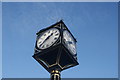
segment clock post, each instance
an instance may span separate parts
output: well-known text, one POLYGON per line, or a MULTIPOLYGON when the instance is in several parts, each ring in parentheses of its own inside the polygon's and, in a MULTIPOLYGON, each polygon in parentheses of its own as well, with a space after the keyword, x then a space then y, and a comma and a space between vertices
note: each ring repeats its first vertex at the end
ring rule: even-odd
POLYGON ((58 80, 62 79, 60 77, 60 75, 61 77, 60 72, 71 67, 73 67, 80 64, 78 63, 77 59, 76 42, 77 42, 76 40, 70 31, 61 19, 60 21, 48 27, 43 29, 36 33, 37 36, 36 41, 34 52, 33 58, 47 70, 51 75, 51 80, 58 80))
POLYGON ((60 73, 61 72, 57 70, 53 70, 51 73, 51 80, 61 80, 60 73))

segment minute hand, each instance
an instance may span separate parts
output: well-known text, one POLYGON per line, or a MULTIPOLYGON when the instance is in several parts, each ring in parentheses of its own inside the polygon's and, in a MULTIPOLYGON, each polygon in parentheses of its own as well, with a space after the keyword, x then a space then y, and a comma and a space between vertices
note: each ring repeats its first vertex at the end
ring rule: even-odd
POLYGON ((40 46, 50 38, 53 34, 52 32, 43 42, 40 46))

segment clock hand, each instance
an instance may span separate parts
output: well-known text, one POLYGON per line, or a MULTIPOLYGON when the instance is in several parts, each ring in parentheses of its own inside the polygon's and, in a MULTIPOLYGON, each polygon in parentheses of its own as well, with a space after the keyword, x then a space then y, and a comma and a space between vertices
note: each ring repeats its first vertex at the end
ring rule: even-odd
POLYGON ((50 38, 53 34, 52 32, 51 35, 50 35, 45 39, 41 45, 38 46, 40 46, 50 38))
POLYGON ((48 36, 44 41, 44 42, 50 38, 53 34, 52 32, 51 35, 48 36))

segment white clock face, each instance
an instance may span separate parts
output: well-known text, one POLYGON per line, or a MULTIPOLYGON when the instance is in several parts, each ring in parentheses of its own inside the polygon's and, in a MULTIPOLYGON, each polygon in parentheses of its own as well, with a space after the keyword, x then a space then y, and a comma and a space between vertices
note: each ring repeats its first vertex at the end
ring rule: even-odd
POLYGON ((58 29, 56 28, 52 28, 46 31, 41 35, 40 36, 38 40, 37 41, 37 47, 40 49, 45 49, 53 45, 58 39, 60 35, 60 33, 58 29))
POLYGON ((70 33, 66 30, 63 32, 63 38, 65 42, 66 43, 68 48, 72 53, 74 56, 76 53, 76 46, 73 38, 70 33))

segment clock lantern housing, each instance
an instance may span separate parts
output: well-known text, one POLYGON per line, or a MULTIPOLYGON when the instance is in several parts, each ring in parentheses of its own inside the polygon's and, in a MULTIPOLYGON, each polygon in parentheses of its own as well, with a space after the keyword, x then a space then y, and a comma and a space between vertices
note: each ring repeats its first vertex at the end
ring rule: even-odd
POLYGON ((35 34, 37 35, 35 47, 33 58, 39 62, 47 71, 51 73, 54 70, 62 71, 62 70, 75 66, 79 64, 77 61, 76 43, 77 42, 76 40, 67 27, 61 19, 60 21, 52 25, 51 26, 41 30, 35 34))

